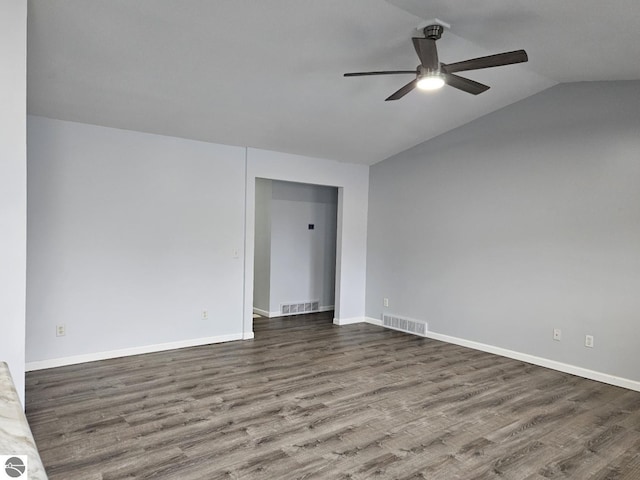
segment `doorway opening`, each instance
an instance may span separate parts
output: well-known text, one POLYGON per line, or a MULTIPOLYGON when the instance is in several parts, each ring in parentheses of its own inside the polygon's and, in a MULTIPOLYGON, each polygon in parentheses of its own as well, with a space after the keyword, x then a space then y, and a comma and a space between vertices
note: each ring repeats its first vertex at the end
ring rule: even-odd
POLYGON ((333 311, 336 303, 336 258, 338 227, 338 188, 334 187, 259 178, 255 180, 255 208, 253 298, 253 317, 294 317, 312 313, 333 311))

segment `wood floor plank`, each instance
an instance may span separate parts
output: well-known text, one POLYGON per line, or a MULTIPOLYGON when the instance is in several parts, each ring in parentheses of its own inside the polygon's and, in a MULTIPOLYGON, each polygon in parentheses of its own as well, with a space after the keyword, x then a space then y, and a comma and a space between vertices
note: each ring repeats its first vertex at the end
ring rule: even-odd
POLYGON ((51 480, 182 479, 398 479, 495 479, 532 480, 555 479, 603 480, 640 479, 640 393, 595 382, 502 357, 363 324, 340 327, 333 325, 331 313, 255 321, 255 339, 102 361, 27 373, 27 416, 51 480))

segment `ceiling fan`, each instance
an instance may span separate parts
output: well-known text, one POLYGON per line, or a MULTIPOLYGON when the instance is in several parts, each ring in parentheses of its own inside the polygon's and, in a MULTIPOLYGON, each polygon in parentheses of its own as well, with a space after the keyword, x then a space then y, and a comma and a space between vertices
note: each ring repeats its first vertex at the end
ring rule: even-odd
POLYGON ((417 37, 412 38, 413 44, 421 63, 415 70, 381 71, 345 73, 345 77, 380 75, 411 74, 417 77, 384 100, 398 100, 417 87, 426 90, 434 90, 440 88, 445 84, 471 94, 477 95, 489 89, 489 86, 454 74, 456 72, 474 70, 527 62, 528 58, 525 49, 486 56, 449 64, 440 63, 435 42, 441 38, 444 28, 439 23, 426 26, 423 30, 425 38, 417 37))

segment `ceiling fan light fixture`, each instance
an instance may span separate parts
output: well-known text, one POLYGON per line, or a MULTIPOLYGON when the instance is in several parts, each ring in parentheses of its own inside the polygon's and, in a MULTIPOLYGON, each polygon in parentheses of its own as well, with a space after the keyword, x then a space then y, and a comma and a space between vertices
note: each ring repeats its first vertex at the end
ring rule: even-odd
POLYGON ((410 74, 414 75, 414 79, 386 98, 385 101, 399 100, 416 88, 429 91, 436 91, 445 85, 476 96, 486 91, 491 87, 470 79, 455 74, 459 72, 483 69, 528 62, 528 56, 525 50, 510 51, 446 64, 440 63, 436 43, 440 39, 445 27, 450 27, 435 18, 423 29, 424 37, 412 37, 412 42, 420 63, 415 70, 378 71, 345 73, 344 77, 353 77, 357 76, 410 74))
POLYGON ((416 85, 419 89, 429 91, 437 90, 443 87, 445 83, 444 78, 439 74, 430 74, 419 77, 416 85))

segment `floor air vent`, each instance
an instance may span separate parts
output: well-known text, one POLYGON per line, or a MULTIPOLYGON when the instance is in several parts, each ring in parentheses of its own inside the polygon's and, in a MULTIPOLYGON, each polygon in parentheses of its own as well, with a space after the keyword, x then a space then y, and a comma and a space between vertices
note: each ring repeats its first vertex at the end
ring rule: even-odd
POLYGON ((319 301, 308 301, 306 302, 295 303, 289 304, 281 304, 281 313, 284 315, 290 315, 297 314, 310 313, 319 311, 319 301))
POLYGON ((427 323, 400 317, 384 314, 383 315, 383 326, 389 328, 425 337, 427 333, 427 323))

